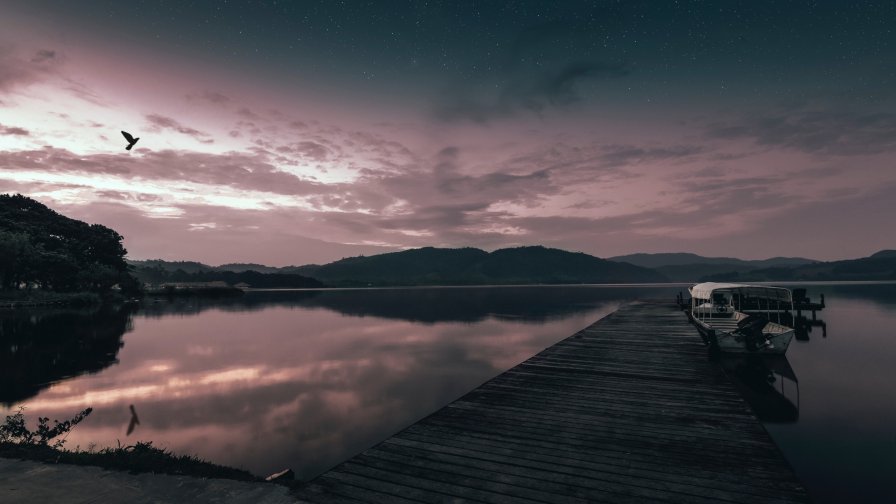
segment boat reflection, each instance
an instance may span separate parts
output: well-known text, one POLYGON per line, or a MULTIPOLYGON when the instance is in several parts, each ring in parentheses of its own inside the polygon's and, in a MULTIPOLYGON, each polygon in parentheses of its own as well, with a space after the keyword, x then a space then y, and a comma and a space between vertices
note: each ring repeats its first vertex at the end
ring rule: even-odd
POLYGON ((798 421, 799 415, 799 383, 796 375, 786 357, 782 355, 749 355, 745 356, 724 356, 719 359, 720 364, 726 375, 731 379, 742 396, 748 403, 761 421, 785 423, 798 421))

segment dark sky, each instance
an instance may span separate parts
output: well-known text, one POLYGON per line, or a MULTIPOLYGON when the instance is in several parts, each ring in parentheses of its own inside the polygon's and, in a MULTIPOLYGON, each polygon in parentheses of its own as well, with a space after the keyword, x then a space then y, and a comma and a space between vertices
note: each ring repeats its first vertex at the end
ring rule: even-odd
POLYGON ((278 251, 301 246, 310 260, 371 246, 394 248, 425 245, 494 247, 541 243, 606 256, 624 252, 674 250, 755 257, 784 254, 820 257, 861 256, 895 244, 873 230, 884 218, 871 216, 867 228, 833 230, 852 239, 829 248, 829 236, 797 231, 820 228, 820 215, 857 212, 871 204, 876 215, 896 212, 889 200, 896 182, 893 174, 896 4, 889 2, 490 2, 78 2, 0 2, 6 14, 0 24, 0 153, 6 163, 0 189, 33 193, 52 206, 116 226, 127 237, 148 231, 170 237, 176 248, 130 238, 131 255, 226 259, 201 245, 211 237, 244 259, 302 263, 303 257, 259 252, 239 244, 263 235, 278 251), (109 145, 124 127, 147 132, 129 157, 109 145), (304 223, 284 234, 284 222, 304 223), (54 167, 28 164, 37 157, 54 167), (791 236, 784 250, 778 240, 791 236))
POLYGON ((99 43, 112 40, 127 47, 145 47, 183 57, 277 76, 328 83, 338 80, 349 89, 383 88, 428 95, 432 85, 513 87, 515 81, 537 81, 545 76, 557 78, 552 83, 562 86, 564 79, 626 76, 625 86, 661 97, 694 99, 707 90, 755 98, 839 97, 847 93, 864 102, 894 87, 893 28, 896 6, 891 2, 863 2, 860 8, 849 2, 609 2, 605 1, 525 2, 341 2, 337 1, 269 2, 37 2, 28 2, 27 12, 66 20, 65 32, 83 28, 99 43))

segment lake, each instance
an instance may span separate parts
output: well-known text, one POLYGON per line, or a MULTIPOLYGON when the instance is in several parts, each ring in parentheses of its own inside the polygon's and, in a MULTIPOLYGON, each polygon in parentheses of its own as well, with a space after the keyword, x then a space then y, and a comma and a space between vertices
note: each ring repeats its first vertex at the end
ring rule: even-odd
MULTIPOLYGON (((32 423, 38 415, 62 420, 93 406, 95 412, 69 434, 66 447, 131 445, 139 441, 265 475, 290 467, 301 478, 310 478, 434 411, 487 380, 615 310, 622 303, 639 298, 672 299, 684 286, 549 286, 292 291, 253 291, 238 299, 208 300, 198 299, 152 300, 137 310, 45 310, 0 312, 0 414, 9 414, 23 404, 32 423), (132 435, 125 435, 133 403, 141 422, 132 435)), ((814 300, 823 292, 829 306, 818 316, 827 326, 815 325, 789 347, 786 360, 769 366, 724 363, 817 502, 889 502, 896 493, 896 406, 890 387, 896 375, 896 284, 803 285, 814 300)))

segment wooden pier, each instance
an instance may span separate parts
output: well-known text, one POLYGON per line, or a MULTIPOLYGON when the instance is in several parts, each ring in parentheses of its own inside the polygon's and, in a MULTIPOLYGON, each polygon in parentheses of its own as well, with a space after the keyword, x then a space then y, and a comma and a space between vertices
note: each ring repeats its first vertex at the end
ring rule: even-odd
POLYGON ((632 303, 493 379, 440 410, 316 478, 299 490, 298 497, 306 502, 531 502, 552 503, 593 502, 664 502, 699 503, 808 502, 808 494, 758 419, 715 363, 711 362, 696 330, 673 303, 632 303))

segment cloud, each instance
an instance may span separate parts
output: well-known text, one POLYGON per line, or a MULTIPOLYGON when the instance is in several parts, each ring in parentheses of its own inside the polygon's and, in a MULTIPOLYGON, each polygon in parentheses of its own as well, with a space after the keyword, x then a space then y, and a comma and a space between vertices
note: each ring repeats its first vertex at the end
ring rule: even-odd
POLYGON ((630 71, 624 64, 618 63, 596 62, 574 62, 554 71, 543 74, 532 89, 523 93, 524 102, 535 102, 535 106, 541 106, 539 101, 544 100, 547 104, 556 105, 573 103, 581 99, 580 95, 576 92, 575 85, 583 79, 602 79, 622 77, 628 75, 630 71))
POLYGON ((526 69, 507 76, 508 82, 495 96, 479 96, 472 92, 453 91, 444 95, 434 106, 434 116, 439 120, 447 122, 468 121, 483 124, 495 119, 505 118, 515 115, 521 110, 539 113, 550 107, 568 106, 583 99, 578 88, 585 81, 595 81, 619 78, 630 74, 630 69, 626 64, 600 61, 576 61, 564 63, 547 69, 526 69))
POLYGON ((21 136, 30 136, 31 134, 29 131, 21 127, 7 126, 0 124, 0 135, 21 136))
POLYGON ((761 146, 789 148, 809 153, 846 156, 872 154, 896 150, 896 114, 885 112, 866 113, 827 111, 797 111, 786 114, 772 114, 748 118, 737 121, 711 123, 706 130, 706 136, 715 139, 748 139, 761 146))
POLYGON ((665 147, 648 148, 631 145, 613 145, 602 148, 603 152, 600 156, 601 166, 613 167, 637 164, 645 161, 666 160, 679 160, 691 158, 704 152, 705 148, 695 145, 681 145, 665 147))
POLYGON ((230 97, 218 92, 206 90, 199 94, 190 94, 186 95, 187 100, 192 101, 203 101, 220 106, 227 106, 232 101, 230 97))
POLYGON ((155 131, 159 131, 159 129, 169 129, 192 137, 202 142, 207 143, 212 142, 209 134, 181 124, 172 118, 156 114, 149 114, 145 116, 146 120, 156 127, 155 131))
POLYGON ((237 115, 238 115, 247 119, 255 120, 261 119, 261 116, 253 111, 246 107, 242 107, 237 111, 237 115))
POLYGON ((276 149, 277 152, 291 154, 321 162, 326 161, 331 153, 329 149, 323 145, 312 141, 301 141, 285 146, 281 146, 276 149))
POLYGON ((214 154, 172 150, 148 151, 139 156, 131 156, 120 154, 96 154, 88 155, 76 154, 64 149, 46 147, 38 150, 12 151, 0 151, 0 174, 4 170, 15 172, 28 171, 57 174, 70 177, 104 175, 124 178, 129 181, 136 179, 135 193, 139 193, 139 183, 154 182, 183 182, 208 186, 208 190, 220 186, 249 191, 257 191, 276 195, 297 196, 313 194, 326 189, 323 185, 280 170, 268 162, 266 157, 254 154, 238 153, 214 154))
POLYGON ((35 51, 28 56, 21 57, 11 46, 0 45, 0 92, 8 92, 21 87, 26 87, 37 82, 53 77, 57 72, 57 68, 62 62, 55 51, 43 49, 35 51))
POLYGON ((52 50, 38 50, 30 60, 33 63, 42 63, 56 58, 56 52, 52 50))
MULTIPOLYGON (((587 96, 581 90, 586 85, 625 77, 631 73, 631 65, 616 55, 601 55, 591 48, 571 54, 568 48, 581 46, 582 40, 594 38, 594 28, 585 21, 561 17, 523 27, 511 40, 500 46, 505 49, 489 59, 489 71, 478 70, 474 73, 482 76, 481 81, 464 87, 455 83, 435 101, 432 110, 435 119, 446 122, 472 122, 482 124, 527 112, 539 114, 551 108, 568 106, 581 101, 587 96)), ((618 13, 611 12, 612 8, 592 5, 592 11, 606 19, 604 28, 618 13)))

